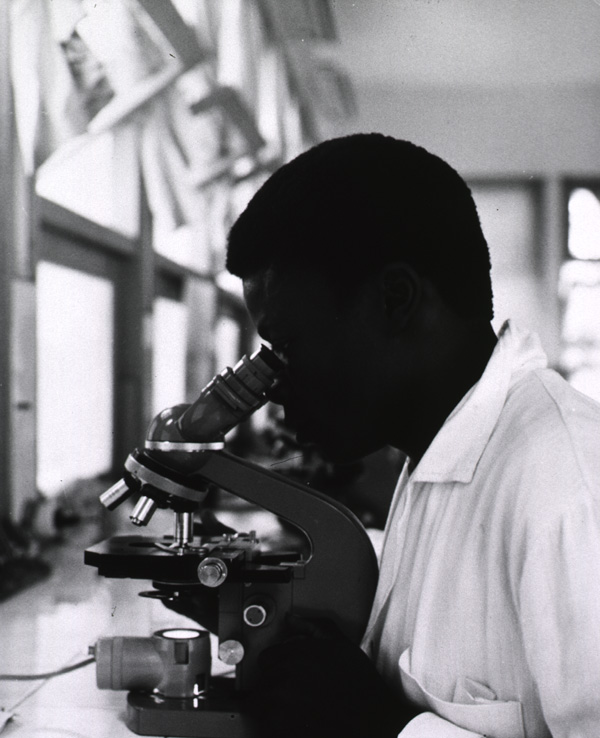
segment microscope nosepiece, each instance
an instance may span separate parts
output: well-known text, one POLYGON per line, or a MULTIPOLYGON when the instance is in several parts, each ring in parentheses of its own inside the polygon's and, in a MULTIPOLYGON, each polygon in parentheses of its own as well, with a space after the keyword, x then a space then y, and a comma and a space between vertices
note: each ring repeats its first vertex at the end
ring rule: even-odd
POLYGON ((130 519, 133 524, 141 527, 147 525, 152 517, 157 508, 157 502, 148 496, 141 496, 131 514, 130 519))

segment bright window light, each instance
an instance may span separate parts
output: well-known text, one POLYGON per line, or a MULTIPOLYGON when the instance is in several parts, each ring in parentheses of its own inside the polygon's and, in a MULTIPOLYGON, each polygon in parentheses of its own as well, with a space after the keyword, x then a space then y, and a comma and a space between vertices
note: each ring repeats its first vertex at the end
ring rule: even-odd
POLYGON ((600 402, 600 369, 597 367, 589 367, 585 366, 571 373, 569 381, 574 388, 600 402))
POLYGON ((582 342, 588 345, 600 344, 600 285, 575 284, 571 287, 565 309, 563 323, 563 339, 568 343, 576 344, 582 342))
POLYGON ((568 238, 568 249, 571 256, 580 259, 600 259, 600 202, 594 193, 588 189, 582 188, 577 188, 570 194, 568 206, 569 219, 568 238))
POLYGON ((154 415, 166 408, 186 401, 186 364, 187 342, 187 309, 184 303, 160 297, 154 301, 153 337, 153 362, 152 409, 154 415))
POLYGON ((109 471, 112 465, 114 292, 113 284, 109 280, 48 262, 39 262, 37 269, 37 449, 38 456, 37 481, 39 489, 47 495, 53 495, 77 479, 90 478, 109 471))
POLYGON ((224 315, 219 318, 214 329, 215 343, 215 356, 216 370, 220 372, 227 366, 232 367, 241 359, 239 347, 240 343, 240 328, 237 322, 231 317, 224 315))
MULTIPOLYGON (((241 358, 240 353, 240 326, 234 319, 226 315, 222 315, 217 321, 214 330, 215 367, 217 372, 221 372, 227 367, 233 368, 241 358)), ((234 438, 238 431, 235 427, 227 436, 228 440, 234 438)))
POLYGON ((528 186, 515 183, 508 185, 503 184, 471 187, 485 236, 489 246, 492 268, 492 279, 494 299, 494 327, 497 331, 507 318, 513 319, 517 324, 527 326, 539 333, 544 342, 546 318, 540 295, 539 279, 535 272, 534 249, 536 215, 534 194, 528 186))

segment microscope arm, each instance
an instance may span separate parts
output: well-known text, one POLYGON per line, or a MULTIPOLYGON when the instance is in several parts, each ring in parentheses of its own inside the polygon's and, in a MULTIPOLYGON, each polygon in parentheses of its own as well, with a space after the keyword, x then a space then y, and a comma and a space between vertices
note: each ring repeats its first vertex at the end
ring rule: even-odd
POLYGON ((369 614, 377 582, 378 568, 376 557, 370 540, 363 526, 349 510, 335 500, 305 486, 287 479, 260 466, 226 453, 209 451, 204 453, 193 476, 197 476, 273 513, 299 528, 308 538, 312 553, 305 565, 304 576, 296 581, 294 611, 309 615, 318 613, 321 618, 330 614, 347 636, 356 642, 362 636, 369 614))

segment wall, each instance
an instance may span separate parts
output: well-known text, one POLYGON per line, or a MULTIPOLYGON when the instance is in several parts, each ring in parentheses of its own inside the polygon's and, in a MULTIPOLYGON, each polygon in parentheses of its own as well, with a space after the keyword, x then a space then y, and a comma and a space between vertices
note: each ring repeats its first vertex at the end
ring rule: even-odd
POLYGON ((465 175, 470 177, 518 175, 549 176, 567 174, 597 174, 600 160, 600 68, 599 85, 499 87, 462 87, 398 86, 392 82, 363 84, 357 89, 359 116, 345 127, 345 131, 374 130, 415 141, 446 158, 465 175))
POLYGON ((377 131, 416 142, 445 158, 470 181, 534 181, 539 191, 539 217, 535 239, 539 251, 537 279, 542 297, 537 318, 532 321, 541 338, 552 365, 559 362, 561 309, 557 290, 559 271, 565 248, 566 211, 563 186, 567 178, 597 176, 600 164, 600 84, 526 85, 519 87, 504 85, 483 87, 471 86, 398 85, 397 80, 385 82, 372 79, 361 81, 357 88, 359 115, 339 128, 339 134, 361 131, 377 131))

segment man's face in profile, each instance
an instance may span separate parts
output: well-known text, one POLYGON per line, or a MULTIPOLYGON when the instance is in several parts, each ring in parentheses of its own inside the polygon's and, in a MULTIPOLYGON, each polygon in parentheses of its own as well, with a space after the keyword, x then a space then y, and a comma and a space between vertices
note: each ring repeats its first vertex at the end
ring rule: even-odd
POLYGON ((262 338, 270 344, 286 365, 286 376, 279 390, 275 390, 272 400, 284 406, 286 423, 295 432, 299 442, 315 445, 325 458, 339 462, 355 460, 386 444, 381 421, 382 394, 381 329, 377 323, 371 291, 365 284, 351 299, 341 300, 326 277, 306 270, 289 270, 283 275, 270 269, 244 280, 244 294, 250 314, 262 338))

